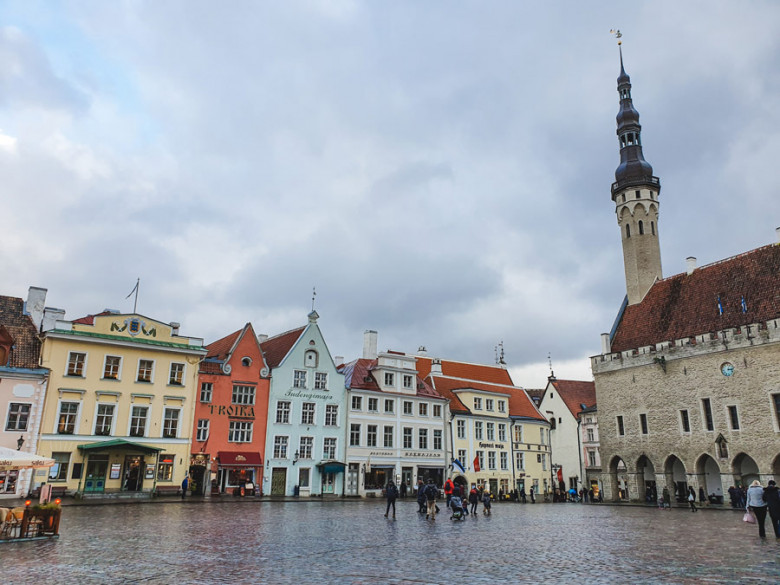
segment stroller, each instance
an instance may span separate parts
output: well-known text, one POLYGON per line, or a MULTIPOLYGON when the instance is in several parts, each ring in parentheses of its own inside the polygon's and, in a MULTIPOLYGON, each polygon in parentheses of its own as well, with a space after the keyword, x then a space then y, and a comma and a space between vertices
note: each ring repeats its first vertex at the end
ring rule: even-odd
POLYGON ((462 499, 458 496, 451 496, 450 506, 452 511, 451 520, 461 520, 464 516, 462 499))

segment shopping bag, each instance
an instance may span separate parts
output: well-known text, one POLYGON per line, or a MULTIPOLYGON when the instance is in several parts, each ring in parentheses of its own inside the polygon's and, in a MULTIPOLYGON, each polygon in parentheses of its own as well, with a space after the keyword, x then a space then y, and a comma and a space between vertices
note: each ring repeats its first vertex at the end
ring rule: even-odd
POLYGON ((756 523, 756 518, 752 510, 747 510, 749 511, 746 511, 743 517, 743 522, 754 524, 756 523))

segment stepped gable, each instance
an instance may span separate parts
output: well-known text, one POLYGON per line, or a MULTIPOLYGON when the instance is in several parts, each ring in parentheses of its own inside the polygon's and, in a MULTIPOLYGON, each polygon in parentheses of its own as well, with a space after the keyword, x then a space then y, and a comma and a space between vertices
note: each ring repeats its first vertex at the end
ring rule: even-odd
POLYGON ((269 338, 260 344, 261 348, 266 360, 266 364, 271 368, 277 367, 300 337, 307 326, 303 326, 296 329, 291 330, 269 338))
POLYGON ((13 368, 34 369, 40 368, 39 359, 41 345, 36 328, 30 316, 24 314, 24 299, 0 295, 0 335, 9 335, 13 341, 13 348, 11 349, 8 363, 0 365, 13 368))
POLYGON ((553 385, 572 414, 576 418, 581 411, 585 408, 596 406, 596 401, 595 382, 568 380, 557 380, 551 380, 553 385))
POLYGON ((659 343, 780 318, 780 244, 772 244, 694 270, 691 274, 683 273, 656 282, 641 302, 626 308, 611 344, 611 351, 619 352, 659 343), (718 309, 718 297, 723 310, 721 315, 718 309), (743 313, 742 302, 743 296, 747 310, 743 313))
MULTIPOLYGON (((496 384, 502 384, 512 386, 513 382, 507 369, 497 365, 487 365, 453 361, 441 360, 442 370, 442 375, 455 378, 459 378, 469 380, 476 380, 496 384)), ((417 368, 421 378, 427 379, 430 373, 431 369, 432 358, 417 356, 417 368)))

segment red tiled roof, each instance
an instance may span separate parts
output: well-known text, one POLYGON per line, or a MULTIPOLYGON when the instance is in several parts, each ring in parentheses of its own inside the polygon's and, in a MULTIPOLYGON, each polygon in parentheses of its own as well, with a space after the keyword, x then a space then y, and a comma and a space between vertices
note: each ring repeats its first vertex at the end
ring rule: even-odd
MULTIPOLYGON (((341 371, 345 376, 345 383, 348 388, 384 392, 379 386, 374 378, 371 374, 371 371, 376 368, 378 360, 372 359, 360 358, 345 365, 341 371)), ((442 396, 425 381, 417 375, 417 385, 416 395, 434 398, 442 398, 442 396)))
POLYGON ((307 326, 303 326, 267 339, 261 344, 261 348, 265 357, 267 365, 272 368, 277 367, 304 331, 307 326))
POLYGON ((552 383, 558 392, 564 402, 575 418, 584 408, 595 406, 596 402, 595 382, 567 380, 553 380, 552 383))
POLYGON ((683 273, 656 282, 640 303, 626 307, 611 345, 612 351, 617 352, 693 336, 777 318, 780 314, 780 245, 772 244, 697 269, 691 274, 683 273), (721 316, 718 310, 718 297, 724 310, 721 316), (742 303, 743 296, 747 309, 743 314, 742 303))
POLYGON ((472 389, 508 395, 509 415, 530 418, 538 420, 546 420, 536 408, 530 398, 522 388, 488 383, 471 380, 464 380, 441 376, 435 376, 432 381, 437 392, 450 401, 450 411, 456 413, 471 413, 470 409, 462 402, 454 391, 464 389, 472 389))
POLYGON ((0 323, 8 334, 13 340, 13 347, 10 352, 9 361, 0 365, 14 368, 39 369, 39 358, 41 345, 36 328, 30 316, 24 314, 24 302, 21 298, 5 296, 0 296, 0 323))
POLYGON ((206 348, 208 351, 207 358, 226 359, 230 351, 233 347, 236 341, 243 332, 246 327, 245 327, 226 336, 207 345, 206 348))
MULTIPOLYGON (((459 378, 469 380, 477 380, 489 383, 498 384, 502 384, 512 386, 513 382, 508 370, 498 365, 490 365, 476 364, 461 362, 441 360, 442 370, 442 375, 455 378, 459 378)), ((417 356, 417 368, 421 378, 426 379, 430 373, 431 369, 432 358, 417 356)))

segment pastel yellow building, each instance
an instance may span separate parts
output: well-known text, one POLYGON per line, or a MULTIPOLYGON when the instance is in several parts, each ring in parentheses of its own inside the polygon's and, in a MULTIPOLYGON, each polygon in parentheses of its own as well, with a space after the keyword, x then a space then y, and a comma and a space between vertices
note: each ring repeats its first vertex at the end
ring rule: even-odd
POLYGON ((118 494, 134 495, 177 490, 188 471, 199 362, 206 353, 202 339, 179 336, 179 324, 161 322, 136 314, 121 314, 109 311, 72 321, 58 320, 65 313, 47 310, 43 325, 42 366, 50 369, 50 384, 44 407, 38 452, 56 460, 47 477, 35 479, 85 497, 118 494))

